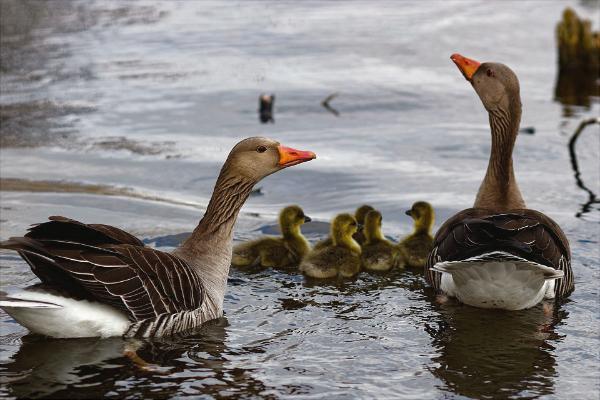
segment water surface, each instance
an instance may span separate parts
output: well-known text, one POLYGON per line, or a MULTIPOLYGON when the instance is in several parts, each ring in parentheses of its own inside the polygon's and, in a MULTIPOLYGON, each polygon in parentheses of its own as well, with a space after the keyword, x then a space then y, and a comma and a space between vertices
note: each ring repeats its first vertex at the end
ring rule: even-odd
MULTIPOLYGON (((164 250, 170 250, 200 219, 220 165, 232 145, 245 136, 264 135, 319 154, 318 160, 272 175, 259 184, 262 195, 251 196, 236 228, 237 241, 272 231, 278 209, 295 202, 320 223, 367 202, 384 212, 384 232, 395 240, 410 231, 410 220, 403 213, 416 200, 429 200, 437 210, 436 227, 453 213, 471 205, 486 166, 490 145, 487 116, 475 93, 448 58, 453 53, 509 64, 520 77, 523 108, 522 126, 535 127, 535 134, 520 134, 514 156, 517 179, 529 207, 543 211, 560 223, 571 242, 577 291, 563 305, 509 313, 484 311, 451 303, 439 306, 418 272, 406 271, 383 275, 360 275, 357 280, 336 285, 305 282, 301 276, 273 271, 231 272, 225 303, 226 316, 188 336, 159 341, 87 340, 50 340, 33 336, 0 310, 0 392, 3 397, 113 398, 220 397, 381 398, 598 398, 600 391, 600 319, 598 314, 599 208, 576 183, 568 149, 569 138, 581 119, 599 115, 598 98, 586 98, 579 104, 562 104, 553 96, 556 77, 554 26, 567 4, 581 15, 599 20, 597 1, 493 2, 480 1, 331 3, 313 2, 144 2, 6 1, 1 2, 0 113, 1 239, 23 234, 26 227, 56 213, 84 221, 116 224, 164 250), (259 93, 276 93, 275 124, 260 125, 257 112, 259 93), (321 106, 321 101, 333 93, 340 93, 331 103, 338 117, 321 106), (135 349, 144 365, 123 355, 135 349)), ((596 194, 600 188, 598 127, 589 126, 575 146, 582 182, 596 194)), ((0 253, 2 290, 13 291, 37 281, 17 255, 0 253)), ((326 224, 307 226, 312 241, 326 234, 326 224)))

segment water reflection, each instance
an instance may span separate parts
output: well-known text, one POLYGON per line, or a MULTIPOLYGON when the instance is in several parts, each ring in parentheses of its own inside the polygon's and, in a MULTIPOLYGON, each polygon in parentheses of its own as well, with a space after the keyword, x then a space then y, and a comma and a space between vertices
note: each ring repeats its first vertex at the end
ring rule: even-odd
POLYGON ((576 114, 577 107, 583 107, 588 110, 590 109, 593 97, 600 98, 600 90, 599 77, 597 73, 593 74, 583 71, 576 71, 574 72, 563 72, 559 73, 556 81, 554 93, 555 100, 559 101, 563 106, 563 116, 567 117, 571 117, 576 114))
POLYGON ((433 341, 433 345, 439 352, 438 356, 433 358, 434 364, 428 367, 433 374, 444 382, 445 389, 454 393, 475 398, 535 397, 554 393, 553 378, 557 375, 553 344, 559 337, 554 328, 566 317, 567 313, 558 309, 550 304, 544 304, 528 310, 518 311, 500 311, 482 310, 471 307, 454 304, 439 305, 439 319, 427 328, 433 341))
POLYGON ((267 389, 263 383, 252 376, 252 370, 230 367, 227 356, 238 354, 228 349, 225 343, 227 338, 227 320, 222 318, 205 325, 193 332, 175 337, 151 341, 125 340, 119 338, 99 339, 93 338, 52 340, 34 335, 23 336, 21 347, 8 363, 3 365, 0 377, 9 394, 21 398, 37 398, 50 396, 54 398, 113 397, 152 398, 167 398, 178 394, 226 396, 241 392, 258 396, 267 389), (135 355, 125 356, 125 352, 134 351, 135 355))

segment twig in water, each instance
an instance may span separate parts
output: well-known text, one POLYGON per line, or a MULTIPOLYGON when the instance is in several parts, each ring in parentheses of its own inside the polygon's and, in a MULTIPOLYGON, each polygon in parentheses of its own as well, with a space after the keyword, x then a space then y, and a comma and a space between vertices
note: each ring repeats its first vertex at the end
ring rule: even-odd
POLYGON ((330 106, 329 102, 339 95, 340 94, 336 92, 326 97, 321 103, 322 106, 330 112, 336 116, 339 116, 340 114, 337 110, 330 106))
POLYGON ((576 141, 586 126, 596 123, 596 124, 600 124, 600 118, 597 117, 583 120, 573 134, 569 141, 569 150, 572 167, 573 168, 577 186, 588 193, 588 201, 582 205, 581 211, 576 214, 576 217, 579 217, 583 214, 589 212, 593 203, 600 203, 595 193, 590 190, 583 182, 579 168, 575 148, 576 141))

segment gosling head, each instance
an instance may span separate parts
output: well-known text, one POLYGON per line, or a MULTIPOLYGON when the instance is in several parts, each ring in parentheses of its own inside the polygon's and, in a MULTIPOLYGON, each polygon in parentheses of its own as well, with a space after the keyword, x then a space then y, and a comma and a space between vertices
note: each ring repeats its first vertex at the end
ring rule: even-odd
POLYGON ((364 225, 365 221, 365 218, 368 212, 372 211, 375 209, 371 206, 366 204, 357 208, 354 215, 359 227, 364 225))
POLYGON ((298 150, 284 146, 274 140, 262 137, 251 137, 238 142, 231 151, 224 166, 224 170, 230 173, 247 179, 252 182, 256 182, 269 175, 282 169, 308 161, 316 158, 315 152, 298 150))
POLYGON ((519 111, 521 106, 519 82, 515 73, 506 65, 499 63, 490 62, 480 63, 456 53, 451 56, 451 60, 455 63, 466 79, 470 82, 480 98, 487 111, 491 113, 498 112, 508 112, 517 107, 519 111))
POLYGON ((433 208, 429 203, 422 201, 418 201, 413 204, 410 210, 407 210, 405 213, 413 218, 414 222, 414 226, 415 232, 421 232, 430 233, 435 219, 435 214, 433 208))
POLYGON ((367 245, 373 241, 384 239, 381 231, 382 223, 382 214, 376 210, 372 210, 367 213, 365 219, 364 226, 363 230, 365 235, 367 245))
POLYGON ((343 213, 336 216, 333 221, 331 227, 331 236, 335 245, 345 242, 349 240, 354 241, 352 236, 357 230, 357 222, 355 218, 351 215, 347 213, 343 213))
POLYGON ((300 226, 306 222, 310 222, 311 218, 305 215, 303 209, 296 205, 292 205, 282 209, 279 216, 279 220, 281 231, 284 233, 291 231, 299 230, 300 226))

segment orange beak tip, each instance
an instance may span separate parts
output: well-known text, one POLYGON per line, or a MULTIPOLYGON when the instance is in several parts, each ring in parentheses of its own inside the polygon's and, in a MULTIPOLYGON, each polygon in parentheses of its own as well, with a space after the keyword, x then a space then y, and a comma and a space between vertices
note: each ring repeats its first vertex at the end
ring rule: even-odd
POLYGON ((279 161, 279 165, 283 167, 288 167, 312 160, 317 158, 316 154, 311 151, 307 151, 299 150, 292 148, 280 145, 278 148, 280 157, 279 161))
POLYGON ((468 81, 471 81, 473 76, 476 72, 481 64, 477 61, 472 59, 467 58, 457 53, 453 53, 450 58, 457 66, 462 73, 468 81))

